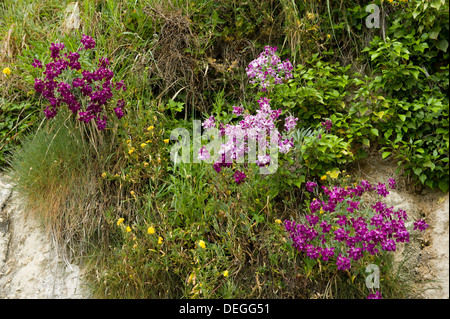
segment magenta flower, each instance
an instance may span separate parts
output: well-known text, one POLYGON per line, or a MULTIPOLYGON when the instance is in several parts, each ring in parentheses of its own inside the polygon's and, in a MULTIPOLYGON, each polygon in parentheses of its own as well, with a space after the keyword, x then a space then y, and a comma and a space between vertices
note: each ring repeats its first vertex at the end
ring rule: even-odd
POLYGON ((336 263, 338 270, 345 270, 350 269, 351 266, 350 259, 346 257, 342 256, 342 254, 339 254, 338 258, 337 256, 337 260, 336 263))
POLYGON ((306 184, 306 188, 309 192, 313 192, 315 186, 316 188, 317 184, 314 182, 312 182, 308 181, 306 184))
POLYGON ((43 68, 41 61, 37 59, 34 59, 34 62, 32 64, 33 67, 38 68, 43 68))
POLYGON ((330 120, 326 120, 325 122, 321 122, 321 124, 325 129, 327 131, 331 130, 332 125, 332 121, 330 120))
POLYGON ((385 197, 389 194, 389 193, 386 188, 386 185, 382 183, 378 183, 377 189, 377 193, 382 196, 385 197))
POLYGON ((395 179, 391 178, 388 179, 389 188, 391 189, 395 189, 396 183, 395 179))
POLYGON ((207 120, 204 121, 202 125, 204 128, 205 129, 209 129, 214 127, 215 125, 215 120, 214 116, 210 116, 207 120))
POLYGON ((81 43, 83 44, 85 50, 91 49, 95 48, 96 44, 95 40, 91 37, 84 35, 82 35, 81 43))
POLYGON ((235 180, 236 184, 238 184, 238 185, 243 182, 246 177, 246 176, 243 172, 237 171, 236 171, 233 176, 235 180))
POLYGON ((210 155, 208 151, 204 145, 199 151, 198 154, 198 159, 202 160, 206 160, 210 158, 210 155))
POLYGON ((242 114, 244 110, 242 106, 233 106, 233 110, 232 113, 238 115, 242 115, 242 114))
POLYGON ((366 298, 369 299, 382 299, 381 293, 378 291, 377 290, 375 294, 368 294, 370 295, 366 298))
POLYGON ((423 219, 421 219, 414 222, 414 230, 419 229, 419 231, 423 231, 427 229, 429 225, 427 224, 426 223, 423 219))

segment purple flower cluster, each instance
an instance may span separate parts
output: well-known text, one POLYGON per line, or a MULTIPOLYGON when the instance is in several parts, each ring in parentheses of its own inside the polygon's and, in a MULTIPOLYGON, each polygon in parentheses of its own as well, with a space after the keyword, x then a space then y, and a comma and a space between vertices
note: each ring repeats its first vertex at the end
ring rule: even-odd
POLYGON ((366 298, 369 299, 383 299, 380 292, 378 291, 377 290, 375 294, 368 294, 370 295, 366 298))
MULTIPOLYGON (((255 115, 245 112, 243 105, 233 106, 232 113, 243 118, 235 125, 219 123, 220 137, 228 137, 224 144, 223 142, 219 151, 219 159, 213 164, 213 168, 219 173, 223 167, 229 167, 232 163, 241 159, 254 150, 252 147, 257 144, 260 150, 267 150, 269 147, 276 146, 279 152, 285 154, 294 146, 293 139, 290 134, 296 126, 298 119, 291 115, 285 118, 283 135, 279 132, 276 125, 282 113, 282 109, 272 109, 270 105, 270 100, 266 97, 261 97, 258 101, 259 107, 255 115)), ((282 79, 287 79, 292 77, 292 66, 289 61, 281 62, 280 58, 275 54, 276 49, 266 46, 264 51, 258 57, 258 58, 250 63, 247 69, 247 74, 252 83, 260 83, 263 87, 263 92, 269 84, 278 84, 282 82, 282 79)), ((201 124, 206 131, 216 127, 217 122, 213 115, 211 116, 201 124)), ((271 158, 269 155, 259 155, 256 161, 257 166, 263 167, 270 164, 271 158)), ((241 183, 245 176, 240 173, 234 176, 237 184, 241 183)), ((199 154, 201 160, 203 156, 199 154)))
POLYGON ((326 120, 325 122, 321 122, 321 124, 325 129, 326 131, 330 131, 332 126, 332 121, 330 120, 326 120))
MULTIPOLYGON (((99 130, 103 130, 106 126, 107 116, 103 114, 106 108, 114 96, 113 89, 126 91, 122 81, 114 85, 112 79, 114 75, 113 71, 108 68, 110 61, 106 58, 100 58, 98 64, 98 68, 93 71, 83 70, 79 61, 81 51, 95 48, 95 40, 88 36, 83 35, 81 41, 82 47, 76 52, 62 53, 66 46, 62 43, 51 43, 50 50, 51 61, 45 65, 44 75, 43 79, 36 78, 34 87, 36 91, 49 101, 50 105, 43 111, 47 118, 53 118, 57 113, 61 105, 65 104, 71 110, 73 114, 78 115, 78 119, 86 123, 94 119, 99 130), (60 76, 64 78, 71 77, 73 80, 65 82, 60 80, 60 76), (77 76, 81 73, 81 77, 77 76)), ((113 110, 117 118, 121 119, 124 115, 123 111, 125 104, 124 100, 120 99, 113 110)), ((43 68, 41 61, 34 58, 33 67, 38 68, 43 68)))
MULTIPOLYGON (((397 243, 404 242, 409 242, 409 232, 406 228, 407 213, 401 209, 397 211, 380 201, 370 206, 368 211, 360 206, 360 197, 366 192, 377 191, 379 195, 385 197, 388 193, 385 185, 380 183, 375 187, 365 180, 353 188, 337 187, 329 188, 321 185, 325 200, 312 199, 309 208, 311 214, 305 216, 305 222, 301 223, 285 220, 284 225, 292 242, 292 246, 310 258, 322 258, 325 262, 331 259, 335 260, 336 265, 339 270, 345 270, 351 268, 351 262, 363 258, 365 254, 374 255, 381 251, 395 251, 397 243), (324 214, 316 214, 320 210, 324 214)), ((419 220, 414 223, 414 229, 425 230, 428 226, 423 220, 419 220)), ((307 182, 307 190, 312 192, 317 185, 312 182, 307 182)), ((390 188, 395 187, 395 180, 389 179, 390 188)))
POLYGON ((238 185, 244 181, 246 177, 245 173, 238 171, 236 171, 233 176, 235 180, 236 184, 238 184, 238 185))
POLYGON ((280 84, 284 79, 286 80, 293 77, 292 71, 293 67, 289 60, 282 62, 280 58, 275 54, 278 48, 274 47, 266 46, 256 59, 251 62, 246 69, 246 73, 250 80, 250 83, 259 85, 262 91, 266 91, 273 84, 280 84))

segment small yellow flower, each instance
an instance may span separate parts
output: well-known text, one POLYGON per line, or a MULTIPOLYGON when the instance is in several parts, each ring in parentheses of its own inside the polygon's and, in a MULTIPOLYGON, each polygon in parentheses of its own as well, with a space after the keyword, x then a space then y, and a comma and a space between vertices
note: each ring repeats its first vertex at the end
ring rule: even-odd
POLYGON ((119 220, 117 222, 117 226, 121 226, 120 225, 124 220, 124 218, 119 218, 119 220))
POLYGON ((7 67, 3 69, 3 73, 6 75, 10 75, 11 73, 11 69, 8 67, 7 67))
POLYGON ((279 219, 277 219, 276 218, 275 223, 280 224, 283 222, 279 219))
POLYGON ((143 162, 144 167, 146 167, 150 164, 148 162, 143 162))
POLYGON ((103 177, 101 178, 106 178, 107 175, 104 171, 101 176, 103 177))
POLYGON ((229 273, 228 270, 226 270, 223 272, 223 276, 225 277, 228 277, 229 273))
POLYGON ((319 213, 322 214, 324 213, 323 209, 321 207, 319 213))
POLYGON ((160 236, 158 239, 158 244, 162 244, 163 240, 162 236, 161 238, 160 236))
POLYGON ((326 180, 327 179, 327 175, 325 175, 321 177, 321 180, 326 180))
POLYGON ((130 154, 131 154, 135 151, 134 147, 133 147, 127 152, 130 154))
POLYGON ((149 235, 150 234, 154 234, 155 232, 154 228, 153 227, 149 227, 147 231, 149 235))
POLYGON ((332 179, 334 179, 338 178, 338 177, 340 173, 340 171, 338 170, 336 170, 334 171, 329 174, 332 179))
POLYGON ((136 192, 132 191, 129 193, 134 196, 136 194, 134 193, 136 192))
POLYGON ((141 145, 142 149, 143 147, 144 149, 147 144, 146 143, 142 143, 141 145))
POLYGON ((205 242, 202 240, 201 239, 198 243, 199 247, 203 248, 204 250, 206 247, 205 242))
POLYGON ((164 143, 168 144, 170 140, 168 139, 164 139, 164 141, 163 139, 164 143))
POLYGON ((154 126, 150 126, 146 129, 149 131, 153 130, 154 128, 154 126))
POLYGON ((128 226, 127 225, 126 230, 127 232, 131 232, 131 228, 128 226))

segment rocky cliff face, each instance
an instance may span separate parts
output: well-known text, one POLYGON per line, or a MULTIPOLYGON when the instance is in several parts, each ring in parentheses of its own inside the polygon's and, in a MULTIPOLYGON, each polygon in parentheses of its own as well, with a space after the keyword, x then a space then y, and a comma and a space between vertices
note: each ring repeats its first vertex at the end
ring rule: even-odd
POLYGON ((59 256, 50 236, 46 233, 42 223, 35 217, 22 208, 18 196, 6 179, 0 176, 0 299, 56 299, 69 298, 74 299, 90 297, 89 291, 83 282, 82 273, 79 266, 71 263, 59 256))

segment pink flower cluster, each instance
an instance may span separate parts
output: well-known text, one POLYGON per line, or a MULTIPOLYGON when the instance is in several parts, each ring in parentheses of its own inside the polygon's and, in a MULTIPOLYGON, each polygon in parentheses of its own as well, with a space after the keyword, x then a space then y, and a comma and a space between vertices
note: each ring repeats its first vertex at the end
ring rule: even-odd
MULTIPOLYGON (((289 138, 288 134, 295 128, 297 119, 292 116, 285 117, 285 129, 284 134, 281 134, 276 127, 276 123, 281 115, 281 110, 272 110, 270 106, 270 99, 263 97, 258 100, 259 108, 254 116, 248 112, 244 114, 242 119, 236 125, 228 124, 221 126, 221 134, 228 138, 226 142, 221 144, 219 160, 214 167, 218 172, 227 163, 231 163, 245 157, 251 150, 251 145, 257 145, 261 149, 266 150, 275 145, 280 153, 288 153, 293 146, 293 138, 289 138)), ((256 164, 262 167, 270 164, 270 155, 259 155, 256 160, 256 164)), ((212 116, 203 122, 202 126, 207 130, 216 127, 216 119, 212 116)), ((211 157, 203 146, 199 152, 198 159, 203 160, 211 157)), ((240 109, 237 113, 242 114, 242 110, 240 109)), ((238 180, 241 182, 242 178, 238 180)))
MULTIPOLYGON (((294 146, 293 138, 288 137, 296 126, 298 119, 291 115, 286 117, 284 121, 284 130, 282 135, 278 130, 276 126, 282 113, 282 109, 272 109, 270 105, 270 99, 263 97, 258 100, 259 108, 254 115, 244 111, 243 105, 233 106, 233 115, 243 118, 236 124, 226 124, 220 123, 218 128, 221 137, 227 137, 227 141, 221 144, 218 161, 212 167, 219 173, 223 167, 230 167, 233 162, 242 159, 252 151, 257 151, 250 146, 257 145, 263 151, 275 146, 280 153, 286 154, 294 146)), ((259 83, 262 87, 265 92, 270 84, 281 84, 283 79, 288 79, 292 77, 292 72, 293 67, 289 61, 281 62, 280 58, 275 54, 277 48, 266 46, 264 51, 253 61, 249 65, 246 70, 251 83, 259 83)), ((254 163, 261 167, 270 165, 271 159, 270 155, 259 155, 254 163)), ((216 119, 212 115, 201 124, 206 131, 216 127, 217 123, 216 119)), ((202 160, 209 159, 210 156, 206 148, 202 147, 199 152, 198 159, 202 160)), ((234 176, 237 184, 240 184, 246 178, 245 173, 237 171, 234 176)))
MULTIPOLYGON (((367 210, 360 207, 360 197, 366 192, 376 191, 380 196, 385 197, 389 193, 385 185, 380 183, 376 186, 372 186, 369 182, 363 181, 353 188, 335 187, 331 189, 321 185, 324 194, 325 200, 312 199, 309 209, 312 214, 305 216, 305 222, 301 223, 285 220, 284 225, 292 242, 292 246, 312 259, 322 258, 322 260, 327 261, 333 258, 338 270, 345 270, 351 268, 351 262, 361 259, 366 253, 374 255, 381 251, 395 251, 398 242, 409 242, 409 232, 406 228, 407 215, 405 211, 401 209, 394 211, 393 207, 388 208, 385 203, 378 201, 367 210)), ((423 231, 429 226, 423 220, 419 220, 414 223, 414 228, 423 231)), ((307 182, 307 190, 311 192, 317 187, 317 183, 307 182)), ((395 181, 390 178, 389 183, 391 189, 395 187, 395 181)))
POLYGON ((293 77, 292 71, 293 67, 289 60, 282 62, 278 55, 276 55, 277 48, 275 47, 265 46, 264 51, 260 53, 258 57, 250 63, 246 69, 247 76, 250 79, 250 83, 259 85, 262 91, 266 91, 274 84, 279 84, 283 81, 293 77))
MULTIPOLYGON (((44 79, 36 78, 34 86, 36 91, 49 101, 50 105, 48 105, 44 111, 45 116, 50 119, 56 115, 61 105, 65 104, 74 114, 79 115, 78 119, 86 123, 94 119, 99 130, 103 130, 106 126, 107 116, 103 113, 113 97, 113 89, 126 91, 123 81, 113 84, 112 79, 114 75, 113 71, 108 68, 110 61, 106 58, 99 58, 97 69, 93 71, 83 70, 79 61, 81 55, 77 52, 62 53, 66 46, 62 43, 51 43, 50 50, 51 62, 47 63, 43 72, 44 79), (65 82, 59 78, 72 78, 71 81, 65 82), (81 77, 76 76, 81 73, 81 77)), ((86 50, 95 48, 95 40, 88 36, 83 35, 81 41, 83 47, 79 49, 79 52, 86 50)), ((124 99, 119 99, 114 110, 115 115, 119 119, 124 116, 123 111, 125 104, 124 99)), ((41 61, 34 58, 33 67, 38 68, 43 68, 41 61)))

